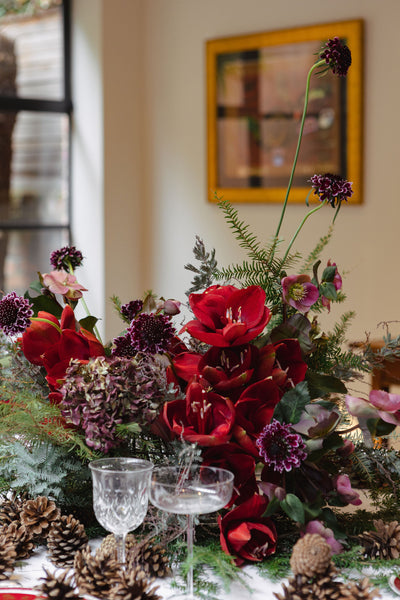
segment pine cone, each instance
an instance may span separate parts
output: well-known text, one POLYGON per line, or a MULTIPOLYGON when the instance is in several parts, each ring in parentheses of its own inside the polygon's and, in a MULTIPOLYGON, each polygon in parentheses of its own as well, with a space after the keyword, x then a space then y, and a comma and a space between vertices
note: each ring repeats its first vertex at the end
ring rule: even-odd
POLYGON ((52 522, 60 518, 60 511, 54 502, 43 496, 40 496, 33 500, 27 500, 24 504, 20 516, 21 522, 26 528, 32 532, 34 540, 39 542, 46 538, 52 522))
POLYGON ((55 574, 49 573, 44 567, 46 577, 40 578, 43 583, 34 588, 40 591, 42 595, 53 600, 79 600, 79 596, 75 591, 73 583, 73 576, 68 577, 68 569, 64 571, 57 576, 55 574))
POLYGON ((20 495, 14 492, 11 498, 3 500, 0 506, 0 525, 7 525, 14 521, 20 521, 20 514, 22 510, 23 506, 27 499, 27 496, 24 494, 20 495))
POLYGON ((11 522, 8 526, 3 526, 3 533, 14 543, 16 554, 16 558, 20 560, 29 558, 32 554, 35 547, 32 537, 32 533, 19 521, 16 520, 11 522))
POLYGON ((114 557, 110 556, 93 556, 90 551, 90 546, 76 552, 74 562, 74 571, 76 583, 81 595, 88 594, 107 600, 110 598, 111 591, 121 578, 121 571, 118 563, 114 557))
POLYGON ((149 579, 146 573, 138 566, 131 570, 122 572, 120 582, 111 591, 109 598, 112 600, 161 600, 161 596, 156 593, 159 587, 151 587, 155 579, 149 579))
POLYGON ((396 520, 389 523, 384 523, 381 519, 373 521, 376 531, 365 531, 357 537, 364 549, 365 556, 373 558, 396 559, 400 557, 400 525, 396 520))
POLYGON ((290 563, 294 575, 304 575, 307 577, 313 577, 325 573, 331 563, 331 548, 324 538, 317 534, 306 534, 297 541, 293 548, 290 563))
POLYGON ((13 573, 16 556, 15 544, 14 544, 13 540, 3 533, 0 536, 0 580, 6 579, 13 573))
POLYGON ((289 578, 287 585, 282 584, 284 594, 273 593, 278 600, 342 600, 341 591, 341 583, 334 580, 337 572, 332 563, 328 568, 323 576, 311 578, 299 574, 289 578))
MULTIPOLYGON (((96 556, 100 557, 101 554, 103 557, 112 555, 116 560, 117 556, 117 552, 116 541, 114 534, 110 534, 105 537, 102 541, 99 547, 96 552, 96 556)), ((137 541, 134 535, 128 533, 126 537, 125 544, 125 549, 128 556, 129 552, 137 545, 137 541)))
POLYGON ((371 584, 368 578, 364 578, 363 580, 358 583, 356 582, 351 582, 347 584, 342 584, 341 589, 341 593, 340 600, 372 600, 375 598, 379 598, 381 597, 377 589, 371 588, 371 584))
POLYGON ((49 557, 52 563, 60 567, 73 566, 75 553, 83 547, 87 545, 88 539, 83 525, 79 520, 74 518, 72 514, 68 516, 61 516, 59 520, 53 522, 48 533, 47 542, 49 557))
POLYGON ((169 560, 165 549, 153 539, 139 544, 131 549, 128 554, 128 564, 140 566, 145 571, 148 576, 163 578, 171 575, 171 570, 169 566, 169 560))
MULTIPOLYGON (((131 569, 136 566, 141 566, 148 576, 160 578, 170 576, 171 572, 169 565, 169 560, 165 549, 153 539, 151 540, 137 540, 133 534, 128 534, 126 538, 126 549, 127 563, 131 569)), ((112 554, 116 559, 116 541, 114 535, 112 534, 105 537, 95 555, 108 555, 112 554)))

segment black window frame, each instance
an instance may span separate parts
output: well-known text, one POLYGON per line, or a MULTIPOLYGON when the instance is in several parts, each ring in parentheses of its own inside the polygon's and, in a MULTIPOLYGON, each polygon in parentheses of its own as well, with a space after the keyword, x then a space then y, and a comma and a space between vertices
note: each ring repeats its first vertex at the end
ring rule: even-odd
POLYGON ((68 143, 68 224, 53 223, 36 223, 28 222, 24 223, 22 219, 17 223, 0 222, 0 231, 23 230, 59 230, 67 231, 69 243, 71 243, 71 147, 72 111, 73 107, 71 89, 71 0, 62 0, 63 53, 63 75, 64 91, 63 98, 59 100, 42 99, 4 95, 0 94, 0 112, 10 112, 17 113, 23 111, 48 113, 53 114, 63 114, 67 116, 69 136, 68 143))

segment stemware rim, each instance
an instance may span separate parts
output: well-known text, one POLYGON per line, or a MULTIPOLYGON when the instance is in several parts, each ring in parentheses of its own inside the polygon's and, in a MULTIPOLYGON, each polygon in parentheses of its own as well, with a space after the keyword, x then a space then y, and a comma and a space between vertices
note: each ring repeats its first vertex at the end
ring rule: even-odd
POLYGON ((120 462, 122 467, 124 461, 126 465, 133 464, 137 466, 134 472, 142 472, 151 471, 154 469, 154 465, 151 461, 134 457, 111 457, 105 458, 96 459, 92 461, 88 464, 89 468, 93 471, 107 472, 114 473, 126 473, 127 471, 122 468, 117 468, 111 464, 114 460, 116 463, 120 462), (108 467, 107 468, 107 463, 110 463, 108 467))
MULTIPOLYGON (((203 482, 203 485, 213 487, 211 486, 219 485, 222 483, 229 483, 234 480, 234 474, 228 469, 223 468, 219 467, 215 467, 210 465, 195 465, 189 468, 189 472, 200 472, 203 470, 207 470, 211 471, 215 473, 223 473, 228 475, 224 481, 218 481, 206 483, 203 482)), ((152 479, 154 483, 155 477, 157 473, 166 472, 177 472, 181 471, 184 472, 186 468, 175 465, 167 465, 163 466, 155 466, 152 472, 152 479)), ((163 487, 176 487, 176 482, 172 483, 162 482, 163 487)))

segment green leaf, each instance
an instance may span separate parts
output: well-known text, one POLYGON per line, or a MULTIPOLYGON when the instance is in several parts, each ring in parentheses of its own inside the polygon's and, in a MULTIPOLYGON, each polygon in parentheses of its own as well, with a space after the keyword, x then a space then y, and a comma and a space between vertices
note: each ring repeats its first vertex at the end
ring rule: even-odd
POLYGON ((286 392, 276 407, 274 413, 274 418, 275 418, 282 423, 288 423, 295 424, 299 421, 305 406, 310 403, 310 395, 309 395, 307 383, 304 381, 296 385, 296 387, 286 392))
POLYGON ((305 512, 303 504, 297 496, 290 493, 286 495, 285 499, 281 501, 281 507, 284 512, 294 521, 303 524, 305 523, 305 512))
POLYGON ((38 296, 31 297, 28 291, 23 296, 30 301, 33 307, 34 314, 36 317, 39 311, 44 311, 50 313, 56 317, 56 318, 60 318, 62 313, 62 309, 61 305, 57 302, 53 296, 45 295, 41 294, 38 296))
POLYGON ((337 269, 336 265, 332 266, 329 266, 324 269, 322 276, 322 281, 325 282, 333 282, 337 269))
POLYGON ((272 330, 270 336, 273 343, 286 339, 293 338, 298 339, 302 352, 309 355, 315 348, 313 343, 310 338, 311 324, 309 320, 301 314, 297 313, 288 319, 286 322, 279 325, 272 330))
POLYGON ((367 419, 367 426, 373 437, 377 437, 389 435, 396 427, 396 425, 386 422, 379 418, 380 419, 367 419))
POLYGON ((83 318, 79 321, 79 322, 81 326, 82 327, 88 331, 89 331, 94 334, 94 328, 98 320, 96 317, 92 316, 87 316, 83 318))
POLYGON ((263 514, 263 517, 267 517, 270 516, 276 512, 279 508, 281 503, 280 502, 276 497, 273 497, 270 502, 269 502, 266 510, 263 514))
POLYGON ((329 282, 322 282, 319 287, 320 296, 321 295, 322 295, 328 299, 331 300, 336 300, 337 298, 337 292, 334 284, 329 282))
POLYGON ((335 376, 316 373, 308 369, 306 375, 306 379, 308 383, 310 395, 311 399, 321 397, 333 393, 343 394, 347 393, 347 388, 341 380, 335 376))

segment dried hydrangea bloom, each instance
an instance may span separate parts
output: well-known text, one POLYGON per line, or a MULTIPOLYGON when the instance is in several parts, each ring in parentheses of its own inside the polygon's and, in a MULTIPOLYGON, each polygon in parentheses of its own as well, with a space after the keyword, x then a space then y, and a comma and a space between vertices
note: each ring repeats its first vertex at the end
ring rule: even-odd
POLYGON ((333 208, 341 204, 342 201, 346 201, 353 195, 352 184, 339 175, 327 173, 322 175, 317 174, 313 175, 310 181, 314 190, 314 194, 319 196, 319 200, 322 202, 326 200, 333 208))
POLYGON ((24 332, 30 324, 30 319, 33 315, 32 305, 29 300, 17 295, 15 291, 14 291, 4 295, 0 302, 0 328, 8 335, 17 335, 24 332))
POLYGON ((320 53, 320 59, 324 60, 335 75, 342 76, 346 76, 352 61, 350 49, 336 36, 335 38, 329 39, 323 47, 320 53))
POLYGON ((58 250, 52 252, 50 259, 50 263, 56 270, 60 270, 64 269, 68 271, 71 269, 75 269, 81 265, 83 261, 83 256, 81 252, 77 250, 75 246, 65 246, 58 250))
POLYGON ((64 384, 61 389, 62 399, 61 404, 62 414, 66 421, 83 430, 86 444, 95 450, 106 453, 122 443, 116 432, 118 424, 134 423, 138 425, 138 430, 151 424, 158 415, 168 393, 168 386, 165 375, 165 367, 155 357, 147 356, 135 360, 119 357, 90 359, 85 365, 78 361, 72 361, 67 371, 64 384))
POLYGON ((299 467, 301 463, 307 456, 305 449, 305 444, 301 436, 291 430, 291 424, 282 424, 278 421, 274 419, 270 424, 265 426, 256 443, 261 457, 266 465, 281 473, 284 471, 288 472, 295 468, 299 467))

